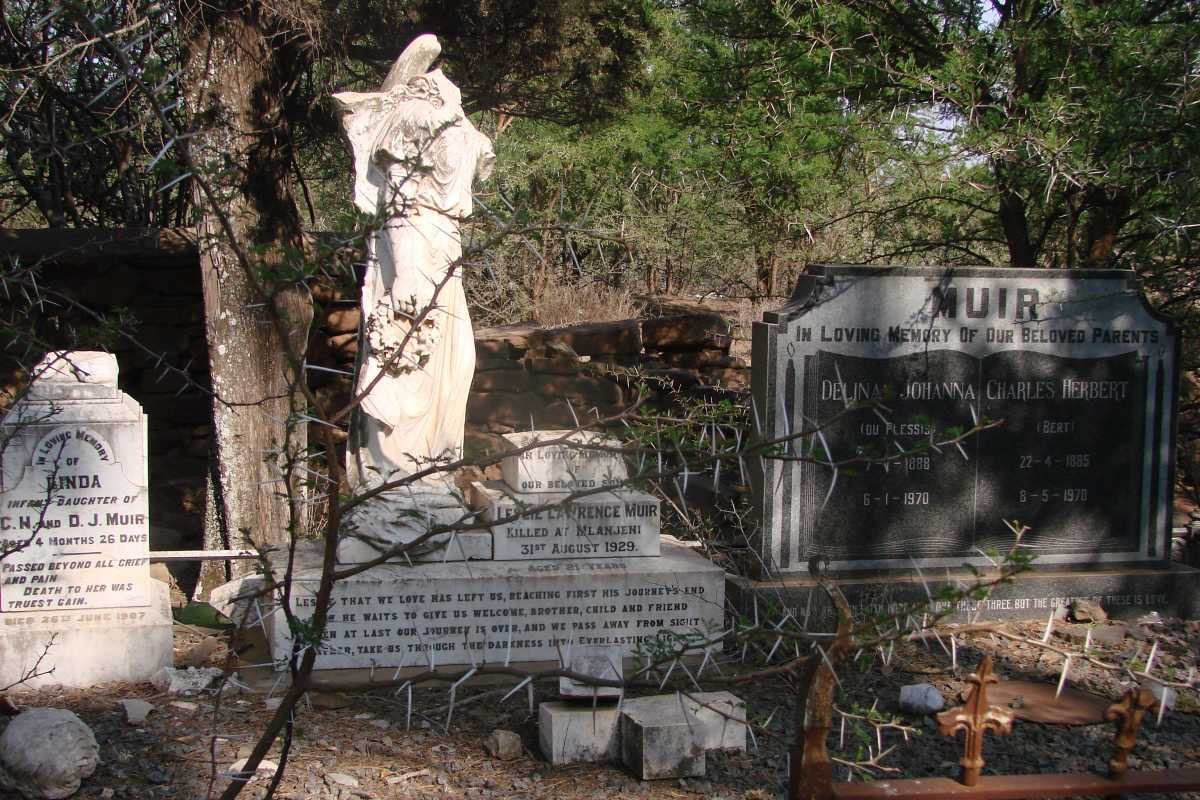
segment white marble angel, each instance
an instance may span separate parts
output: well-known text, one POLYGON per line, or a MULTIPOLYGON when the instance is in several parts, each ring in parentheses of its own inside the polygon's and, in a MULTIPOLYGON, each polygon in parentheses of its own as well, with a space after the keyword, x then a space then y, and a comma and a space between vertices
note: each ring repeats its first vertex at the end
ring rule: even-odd
POLYGON ((460 224, 472 211, 472 181, 488 177, 494 158, 490 141, 464 116, 460 92, 440 70, 428 71, 442 49, 434 35, 424 35, 413 41, 396 61, 379 92, 335 94, 355 160, 354 202, 359 209, 375 216, 381 225, 367 243, 368 262, 361 300, 364 321, 355 394, 366 392, 350 442, 349 471, 352 482, 363 485, 407 475, 462 453, 467 398, 475 363, 472 329, 462 282, 460 224))

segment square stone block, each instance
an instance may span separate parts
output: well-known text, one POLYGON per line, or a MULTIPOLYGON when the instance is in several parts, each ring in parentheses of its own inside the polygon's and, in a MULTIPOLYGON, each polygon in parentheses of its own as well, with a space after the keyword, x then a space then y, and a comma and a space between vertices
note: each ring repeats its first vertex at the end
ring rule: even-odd
POLYGON ((705 750, 745 750, 747 741, 745 701, 728 691, 715 692, 659 695, 629 699, 624 704, 624 713, 639 720, 660 720, 666 722, 685 722, 689 725, 695 740, 705 750))
POLYGON ((655 713, 658 707, 635 706, 631 714, 628 706, 624 709, 620 720, 621 752, 623 764, 636 776, 643 780, 694 777, 703 777, 706 767, 705 750, 696 732, 694 719, 685 719, 682 712, 662 717, 655 713))
MULTIPOLYGON (((620 680, 622 676, 622 648, 615 646, 576 646, 571 649, 568 666, 570 670, 602 679, 620 680)), ((622 688, 606 686, 595 686, 562 676, 559 683, 559 692, 562 697, 578 699, 617 699, 622 695, 622 688)))
POLYGON ((616 706, 581 704, 558 701, 541 703, 539 707, 539 743, 544 756, 553 764, 611 762, 617 760, 619 755, 619 713, 616 706))
MULTIPOLYGON (((502 478, 510 489, 525 492, 570 491, 619 484, 628 478, 628 469, 621 454, 598 448, 621 448, 621 441, 593 433, 581 432, 570 436, 570 444, 565 443, 534 447, 519 454, 505 457, 501 462, 502 478)), ((524 448, 542 441, 555 441, 565 437, 571 432, 564 430, 506 433, 505 438, 513 448, 524 448)))

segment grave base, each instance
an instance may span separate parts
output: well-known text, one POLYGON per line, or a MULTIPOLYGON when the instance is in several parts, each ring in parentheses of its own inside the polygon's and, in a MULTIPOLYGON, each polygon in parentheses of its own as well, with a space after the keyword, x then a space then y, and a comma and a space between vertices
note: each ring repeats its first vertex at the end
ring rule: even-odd
MULTIPOLYGON (((338 582, 316 665, 317 670, 357 668, 424 668, 445 665, 556 660, 575 646, 615 646, 627 657, 665 632, 708 634, 720 630, 724 620, 724 571, 686 547, 664 540, 660 557, 564 560, 488 561, 376 566, 338 582)), ((248 576, 213 590, 212 605, 243 625, 261 625, 277 660, 291 651, 291 635, 283 616, 272 611, 269 595, 248 608, 244 598, 262 595, 262 577, 248 576)), ((319 574, 304 561, 293 576, 292 595, 296 616, 303 619, 312 615, 319 574)))
MULTIPOLYGON (((1152 565, 1069 569, 1055 568, 1035 569, 1019 575, 1009 583, 995 587, 986 601, 961 601, 950 612, 945 621, 959 623, 973 620, 978 611, 978 621, 1046 619, 1056 607, 1067 605, 1074 599, 1097 601, 1112 618, 1134 618, 1155 611, 1163 615, 1188 619, 1200 618, 1200 569, 1163 561, 1152 565)), ((815 630, 833 630, 836 614, 823 590, 807 575, 790 575, 772 579, 728 578, 726 589, 730 604, 743 614, 753 615, 756 598, 760 615, 783 615, 789 612, 815 630)), ((887 572, 835 574, 830 578, 844 593, 856 617, 894 613, 898 608, 928 600, 921 577, 913 570, 887 572)), ((947 584, 965 586, 973 583, 973 576, 966 572, 929 571, 924 574, 932 593, 947 584)))
POLYGON ((49 685, 84 687, 111 682, 147 682, 164 667, 173 664, 172 632, 173 628, 168 585, 156 580, 148 580, 147 594, 152 605, 141 607, 8 613, 0 630, 0 687, 18 681, 33 667, 53 636, 53 643, 37 668, 38 672, 53 671, 25 682, 22 687, 33 689, 49 685))

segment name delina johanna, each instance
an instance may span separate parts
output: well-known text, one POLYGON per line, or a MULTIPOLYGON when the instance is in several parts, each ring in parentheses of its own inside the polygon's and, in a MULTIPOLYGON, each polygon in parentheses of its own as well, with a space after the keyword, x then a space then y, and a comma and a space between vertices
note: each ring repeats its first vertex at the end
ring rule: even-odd
POLYGON ((844 401, 929 400, 978 400, 980 392, 986 400, 1026 401, 1049 400, 1109 401, 1122 402, 1129 398, 1129 380, 1087 380, 1064 378, 1060 380, 1026 380, 1016 381, 986 380, 979 389, 975 383, 959 381, 915 381, 901 384, 899 390, 890 384, 874 382, 847 382, 824 379, 820 383, 820 399, 844 401))

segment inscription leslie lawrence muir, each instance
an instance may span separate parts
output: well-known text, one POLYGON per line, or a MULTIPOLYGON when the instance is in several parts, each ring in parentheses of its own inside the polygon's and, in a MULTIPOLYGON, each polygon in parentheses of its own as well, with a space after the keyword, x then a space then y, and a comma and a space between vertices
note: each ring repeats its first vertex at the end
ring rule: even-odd
POLYGON ((1017 520, 1031 528, 1024 540, 1045 564, 1163 559, 1166 551, 1178 346, 1173 327, 1146 307, 1129 273, 961 269, 816 267, 802 278, 792 305, 755 325, 755 402, 763 438, 786 439, 790 432, 819 429, 819 434, 783 445, 783 458, 764 458, 755 479, 765 561, 781 572, 800 570, 812 555, 826 555, 835 569, 895 567, 983 562, 978 551, 1012 543, 1005 520, 1017 520), (948 444, 957 434, 990 424, 995 426, 948 444))

